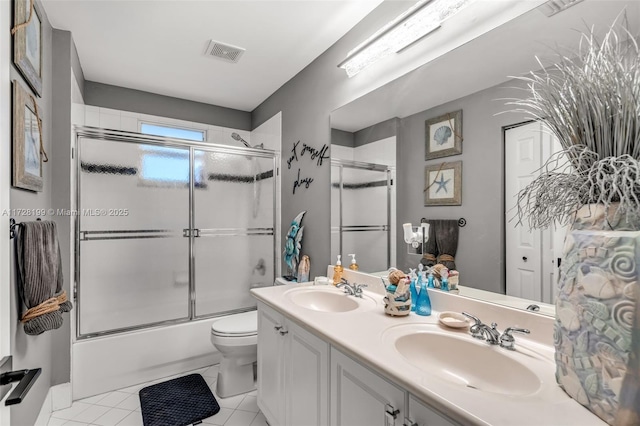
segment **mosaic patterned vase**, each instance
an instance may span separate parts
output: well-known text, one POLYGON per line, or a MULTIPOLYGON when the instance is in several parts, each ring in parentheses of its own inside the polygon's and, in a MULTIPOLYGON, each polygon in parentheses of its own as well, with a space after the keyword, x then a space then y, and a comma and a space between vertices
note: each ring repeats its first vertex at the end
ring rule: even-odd
POLYGON ((617 217, 613 214, 614 208, 606 215, 602 206, 585 206, 577 215, 574 223, 566 238, 559 280, 559 292, 556 303, 556 319, 554 332, 557 381, 567 394, 610 424, 634 424, 616 422, 616 415, 619 410, 636 417, 639 404, 629 412, 626 408, 630 394, 639 395, 638 380, 638 349, 640 345, 640 330, 634 322, 638 308, 636 298, 640 291, 640 217, 624 218, 617 217))

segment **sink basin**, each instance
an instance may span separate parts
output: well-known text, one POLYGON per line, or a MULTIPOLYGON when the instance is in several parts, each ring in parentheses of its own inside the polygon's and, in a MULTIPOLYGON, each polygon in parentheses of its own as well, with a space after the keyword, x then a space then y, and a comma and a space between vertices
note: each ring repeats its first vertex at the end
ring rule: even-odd
POLYGON ((368 305, 373 303, 368 297, 358 298, 344 294, 341 290, 330 287, 325 288, 311 287, 292 289, 287 292, 287 296, 290 301, 299 306, 308 309, 321 312, 331 312, 336 313, 353 311, 364 305, 368 305))
POLYGON ((427 373, 435 375, 450 382, 481 391, 516 396, 530 395, 540 389, 542 382, 534 372, 516 358, 519 354, 510 352, 498 346, 492 346, 461 333, 448 333, 440 331, 435 327, 412 325, 393 329, 382 337, 392 340, 398 353, 404 357, 409 363, 427 373))

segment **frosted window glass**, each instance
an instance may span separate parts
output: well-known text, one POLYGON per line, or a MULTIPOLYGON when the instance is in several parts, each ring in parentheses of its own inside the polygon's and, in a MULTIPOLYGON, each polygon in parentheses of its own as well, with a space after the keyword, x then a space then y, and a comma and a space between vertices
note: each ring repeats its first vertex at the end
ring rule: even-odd
POLYGON ((146 134, 180 139, 184 139, 201 142, 205 141, 205 131, 185 129, 146 123, 141 123, 141 133, 146 134))

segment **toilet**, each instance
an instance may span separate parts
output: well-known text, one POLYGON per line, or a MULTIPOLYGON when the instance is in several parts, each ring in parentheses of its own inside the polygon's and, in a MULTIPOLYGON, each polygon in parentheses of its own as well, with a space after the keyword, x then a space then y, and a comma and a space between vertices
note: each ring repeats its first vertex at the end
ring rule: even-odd
POLYGON ((254 364, 257 360, 257 310, 225 316, 215 320, 211 326, 211 342, 222 355, 217 379, 216 394, 223 398, 249 392, 255 389, 254 370, 254 364))
MULTIPOLYGON (((223 398, 249 392, 255 389, 254 364, 257 360, 257 310, 229 315, 214 320, 211 326, 211 342, 223 356, 219 369, 216 387, 216 393, 223 398)), ((291 283, 281 277, 277 277, 273 285, 285 285, 291 283)))

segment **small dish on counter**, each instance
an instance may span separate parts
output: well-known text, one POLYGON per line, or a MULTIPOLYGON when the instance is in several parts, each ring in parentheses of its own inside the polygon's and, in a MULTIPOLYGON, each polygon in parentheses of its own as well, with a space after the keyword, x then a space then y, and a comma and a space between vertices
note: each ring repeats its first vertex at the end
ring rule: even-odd
POLYGON ((469 327, 469 323, 466 317, 460 313, 452 311, 442 311, 438 316, 439 322, 448 327, 455 328, 465 328, 469 327))

